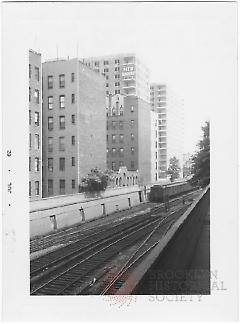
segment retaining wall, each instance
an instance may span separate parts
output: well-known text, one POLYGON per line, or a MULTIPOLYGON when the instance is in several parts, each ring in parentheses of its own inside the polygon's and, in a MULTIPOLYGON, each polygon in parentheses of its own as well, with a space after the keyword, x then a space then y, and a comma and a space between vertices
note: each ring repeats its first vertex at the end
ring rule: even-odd
POLYGON ((146 200, 145 194, 143 189, 137 186, 130 187, 126 187, 115 189, 111 188, 100 194, 94 197, 90 195, 79 194, 66 196, 62 196, 47 198, 36 201, 30 202, 30 238, 48 233, 55 230, 64 228, 78 223, 87 221, 106 215, 110 214, 118 210, 123 210, 137 205, 146 200))

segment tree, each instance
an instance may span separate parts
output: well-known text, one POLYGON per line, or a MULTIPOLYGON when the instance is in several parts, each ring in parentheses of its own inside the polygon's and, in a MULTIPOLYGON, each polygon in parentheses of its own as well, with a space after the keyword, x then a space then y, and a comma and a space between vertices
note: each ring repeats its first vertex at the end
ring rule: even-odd
POLYGON ((168 168, 167 172, 170 176, 170 180, 172 183, 175 179, 179 178, 181 167, 180 169, 180 164, 178 159, 174 156, 175 157, 170 158, 169 164, 169 168, 168 168))
POLYGON ((197 146, 198 146, 198 150, 194 156, 193 154, 192 161, 192 172, 193 176, 191 182, 195 185, 197 184, 203 187, 207 186, 210 182, 210 126, 209 121, 206 121, 204 126, 202 127, 203 135, 202 140, 200 140, 197 146))
POLYGON ((183 178, 187 178, 187 177, 191 176, 192 172, 192 157, 189 158, 184 162, 183 167, 183 178))
POLYGON ((81 179, 80 191, 87 192, 96 192, 100 191, 105 190, 107 186, 109 181, 111 180, 111 176, 113 172, 112 170, 104 170, 106 171, 99 170, 97 167, 93 169, 92 168, 89 174, 81 179))

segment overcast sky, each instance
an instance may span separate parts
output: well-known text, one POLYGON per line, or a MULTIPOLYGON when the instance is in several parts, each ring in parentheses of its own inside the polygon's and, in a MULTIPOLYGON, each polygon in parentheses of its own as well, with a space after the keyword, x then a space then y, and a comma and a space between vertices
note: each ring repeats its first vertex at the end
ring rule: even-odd
POLYGON ((206 119, 210 119, 212 109, 216 110, 216 96, 220 96, 223 89, 223 80, 229 78, 229 60, 233 59, 232 53, 233 45, 236 36, 234 32, 234 3, 167 3, 62 3, 22 4, 23 10, 18 10, 29 27, 28 31, 29 47, 41 51, 43 60, 57 57, 57 47, 58 49, 58 57, 84 57, 129 52, 135 52, 150 69, 150 81, 157 82, 167 82, 176 93, 183 98, 185 115, 184 140, 185 152, 193 152, 201 135, 201 127, 206 119))

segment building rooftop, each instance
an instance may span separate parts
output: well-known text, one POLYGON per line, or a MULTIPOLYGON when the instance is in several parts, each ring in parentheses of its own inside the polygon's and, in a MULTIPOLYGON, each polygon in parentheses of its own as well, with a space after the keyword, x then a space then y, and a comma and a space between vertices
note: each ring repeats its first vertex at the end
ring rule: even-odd
POLYGON ((42 56, 41 55, 41 53, 33 50, 31 49, 29 49, 29 53, 30 52, 34 54, 42 56))

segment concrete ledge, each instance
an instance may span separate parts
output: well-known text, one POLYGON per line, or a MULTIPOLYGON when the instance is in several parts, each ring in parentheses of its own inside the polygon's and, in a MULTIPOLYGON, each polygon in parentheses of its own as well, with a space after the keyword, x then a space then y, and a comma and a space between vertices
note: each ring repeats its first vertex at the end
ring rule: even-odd
MULTIPOLYGON (((192 293, 184 291, 184 287, 180 287, 188 274, 187 270, 200 234, 209 203, 210 189, 208 186, 200 196, 190 207, 177 221, 170 229, 162 239, 135 269, 132 271, 130 276, 122 288, 119 289, 118 293, 119 295, 130 294, 183 294, 192 293)), ((209 278, 209 288, 210 286, 210 276, 209 278)))

